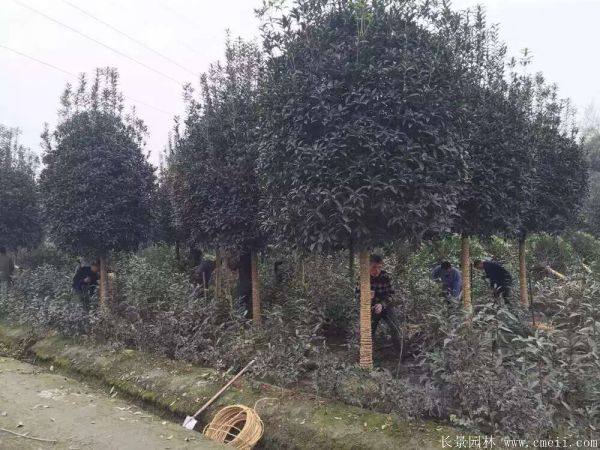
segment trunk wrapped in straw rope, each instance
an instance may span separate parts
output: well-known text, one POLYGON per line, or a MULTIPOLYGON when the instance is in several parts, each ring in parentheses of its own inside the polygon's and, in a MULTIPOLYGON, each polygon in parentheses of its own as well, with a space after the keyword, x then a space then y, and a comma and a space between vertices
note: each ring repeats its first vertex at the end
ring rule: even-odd
POLYGON ((520 299, 521 303, 525 306, 529 306, 529 299, 527 281, 526 253, 525 243, 526 243, 525 237, 519 238, 518 252, 519 250, 519 275, 520 295, 520 299))
POLYGON ((370 271, 370 255, 368 251, 361 251, 359 255, 360 277, 360 350, 359 363, 361 368, 369 369, 373 367, 373 356, 372 335, 371 322, 372 318, 371 313, 371 294, 370 271))
POLYGON ((261 321, 261 308, 260 289, 260 285, 258 275, 258 258, 256 252, 252 252, 251 261, 251 272, 252 294, 252 315, 253 323, 258 325, 261 321))
POLYGON ((99 258, 100 268, 100 278, 99 295, 99 299, 100 307, 101 311, 106 311, 108 307, 108 279, 107 281, 108 276, 106 264, 106 258, 103 256, 99 258))
POLYGON ((466 314, 472 314, 471 282, 470 248, 469 237, 466 235, 462 236, 461 264, 463 283, 463 307, 466 314))
POLYGON ((215 279, 214 289, 215 289, 214 295, 215 299, 219 299, 221 294, 222 274, 222 253, 220 249, 216 249, 215 254, 216 252, 215 259, 215 269, 214 273, 215 279))

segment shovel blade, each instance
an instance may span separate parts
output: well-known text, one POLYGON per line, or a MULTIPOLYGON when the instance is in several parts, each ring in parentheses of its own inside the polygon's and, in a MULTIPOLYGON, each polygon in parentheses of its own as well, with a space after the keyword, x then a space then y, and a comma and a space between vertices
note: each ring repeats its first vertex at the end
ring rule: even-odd
POLYGON ((182 425, 185 428, 193 431, 197 423, 197 421, 194 417, 188 416, 187 416, 182 425))

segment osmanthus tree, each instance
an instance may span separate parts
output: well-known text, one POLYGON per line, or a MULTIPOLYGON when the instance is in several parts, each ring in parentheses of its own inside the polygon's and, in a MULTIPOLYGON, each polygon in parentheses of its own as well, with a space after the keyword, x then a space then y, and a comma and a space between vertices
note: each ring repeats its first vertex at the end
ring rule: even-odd
MULTIPOLYGON (((157 189, 154 194, 153 221, 152 231, 150 237, 151 241, 156 243, 160 242, 173 245, 174 243, 176 260, 181 261, 181 243, 186 240, 186 236, 177 219, 175 208, 175 196, 174 187, 177 177, 177 175, 174 164, 174 147, 179 135, 175 134, 170 136, 167 146, 161 156, 159 164, 157 189)), ((174 131, 177 133, 178 127, 176 126, 174 131)))
POLYGON ((464 170, 463 151, 457 143, 456 116, 452 107, 457 87, 453 82, 459 77, 452 56, 452 50, 436 32, 438 12, 429 2, 409 1, 351 1, 301 0, 290 11, 267 6, 262 10, 264 43, 269 54, 267 76, 264 86, 262 133, 259 164, 263 226, 274 238, 304 251, 329 251, 348 248, 352 242, 360 255, 360 365, 372 368, 371 302, 368 250, 397 239, 415 240, 449 231, 456 212, 457 195, 464 170))
POLYGON ((18 142, 19 130, 15 128, 10 128, 0 125, 0 246, 13 250, 35 247, 41 241, 43 234, 39 201, 36 182, 36 170, 38 166, 38 158, 28 149, 18 142))
POLYGON ((259 80, 263 67, 261 52, 256 44, 228 38, 226 43, 225 62, 212 65, 207 73, 201 77, 200 98, 196 100, 190 87, 187 92, 187 116, 185 120, 185 129, 178 141, 174 157, 177 176, 175 183, 177 213, 182 226, 190 232, 192 242, 201 244, 236 255, 233 259, 239 274, 238 294, 246 304, 248 314, 259 324, 261 316, 257 264, 257 252, 264 246, 265 236, 260 229, 258 219, 259 191, 256 176, 257 142, 260 118, 258 101, 259 80))
POLYGON ((452 19, 445 22, 461 31, 456 33, 448 33, 447 40, 455 46, 466 50, 457 54, 458 62, 464 69, 464 76, 457 82, 462 84, 461 97, 457 98, 458 105, 465 113, 462 117, 461 130, 465 144, 467 168, 459 203, 454 229, 462 235, 463 304, 466 311, 471 312, 469 236, 512 235, 520 228, 521 222, 518 205, 527 199, 527 183, 532 174, 532 158, 527 149, 526 136, 528 118, 520 100, 513 95, 514 88, 507 82, 506 65, 506 46, 498 40, 497 28, 487 25, 483 9, 479 7, 459 14, 446 11, 446 15, 452 19))
POLYGON ((577 131, 574 125, 573 112, 568 102, 559 98, 556 85, 547 85, 541 73, 532 77, 522 77, 528 85, 529 115, 528 146, 535 163, 535 170, 530 180, 528 200, 522 204, 522 223, 518 231, 519 245, 519 259, 520 299, 523 304, 528 304, 527 275, 525 263, 525 240, 529 233, 544 232, 554 234, 563 232, 575 225, 580 211, 585 200, 588 186, 588 166, 585 153, 577 138, 577 131))
POLYGON ((44 208, 44 214, 50 236, 56 244, 76 254, 99 257, 101 262, 101 275, 100 292, 102 305, 106 307, 106 259, 112 250, 134 250, 147 239, 151 223, 151 202, 155 186, 154 170, 143 151, 146 129, 143 122, 133 114, 123 114, 123 100, 118 88, 118 73, 114 68, 97 69, 91 85, 83 74, 75 91, 68 85, 61 99, 62 106, 57 127, 53 132, 46 130, 43 136, 47 148, 43 158, 44 167, 40 177, 40 184, 44 208))

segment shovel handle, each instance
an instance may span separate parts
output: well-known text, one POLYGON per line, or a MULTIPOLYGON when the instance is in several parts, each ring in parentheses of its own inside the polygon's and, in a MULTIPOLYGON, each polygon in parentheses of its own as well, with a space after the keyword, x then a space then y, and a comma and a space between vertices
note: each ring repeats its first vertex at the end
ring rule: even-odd
POLYGON ((253 359, 236 375, 224 386, 193 415, 194 419, 199 415, 207 408, 226 390, 240 377, 257 361, 253 359))

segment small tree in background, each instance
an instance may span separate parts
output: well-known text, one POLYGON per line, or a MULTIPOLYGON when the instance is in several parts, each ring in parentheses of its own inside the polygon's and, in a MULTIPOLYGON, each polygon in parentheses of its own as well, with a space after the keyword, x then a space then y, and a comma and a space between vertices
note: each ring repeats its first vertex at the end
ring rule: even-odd
POLYGON ((584 226, 592 233, 597 236, 600 236, 600 118, 592 104, 586 111, 585 121, 582 126, 582 142, 583 150, 589 165, 589 192, 584 204, 583 217, 584 226))
POLYGON ((152 233, 150 237, 151 241, 157 243, 161 242, 175 246, 175 256, 177 261, 181 264, 181 245, 185 238, 183 231, 177 220, 174 189, 177 175, 174 164, 174 140, 176 140, 178 135, 176 134, 174 139, 170 138, 167 146, 162 154, 159 166, 158 183, 154 198, 152 233))
POLYGON ((456 143, 455 120, 451 106, 458 75, 452 62, 452 51, 434 31, 439 11, 425 2, 300 1, 287 13, 271 7, 263 10, 265 47, 270 52, 265 111, 259 168, 263 192, 262 207, 266 229, 278 239, 304 251, 325 251, 348 248, 351 242, 360 254, 360 365, 372 368, 371 315, 369 249, 396 239, 419 240, 425 236, 442 234, 451 227, 464 166, 462 150, 456 143))
POLYGON ((146 129, 142 121, 133 114, 124 114, 122 97, 118 89, 118 73, 114 68, 97 69, 91 86, 83 74, 80 79, 79 86, 74 90, 68 84, 61 100, 62 108, 56 128, 51 134, 47 129, 43 136, 46 143, 46 150, 43 160, 45 165, 40 178, 46 220, 50 236, 56 244, 76 254, 101 257, 101 279, 100 286, 101 304, 106 305, 106 258, 112 250, 134 250, 147 239, 151 222, 151 199, 155 187, 153 169, 142 151, 146 129))
POLYGON ((531 177, 528 189, 530 193, 526 202, 521 204, 521 214, 523 219, 519 233, 519 259, 520 299, 523 304, 528 304, 527 275, 525 264, 525 241, 528 234, 542 232, 553 234, 563 232, 576 224, 587 192, 588 168, 583 149, 576 139, 577 131, 574 125, 573 112, 568 102, 558 98, 556 85, 547 85, 541 73, 533 77, 523 76, 523 84, 529 86, 524 90, 529 94, 524 96, 528 102, 529 125, 528 136, 528 148, 533 157, 535 170, 531 177))
POLYGON ((8 128, 0 125, 0 245, 16 251, 19 247, 32 248, 39 244, 42 238, 42 229, 40 209, 35 176, 38 163, 38 159, 31 151, 20 144, 18 140, 19 130, 15 128, 8 128))
MULTIPOLYGON (((265 238, 258 225, 258 200, 260 196, 255 173, 257 154, 257 140, 260 117, 257 100, 259 75, 262 69, 261 55, 255 44, 227 38, 225 63, 212 65, 209 71, 201 77, 201 100, 194 99, 191 87, 187 90, 188 113, 185 121, 186 129, 177 144, 175 160, 175 170, 178 175, 175 184, 178 216, 182 226, 190 232, 192 242, 206 245, 235 254, 239 276, 238 295, 245 298, 251 291, 252 303, 248 313, 258 323, 260 319, 260 300, 256 265, 257 259, 256 252, 263 247, 265 238)), ((221 264, 217 260, 217 270, 221 264)))

